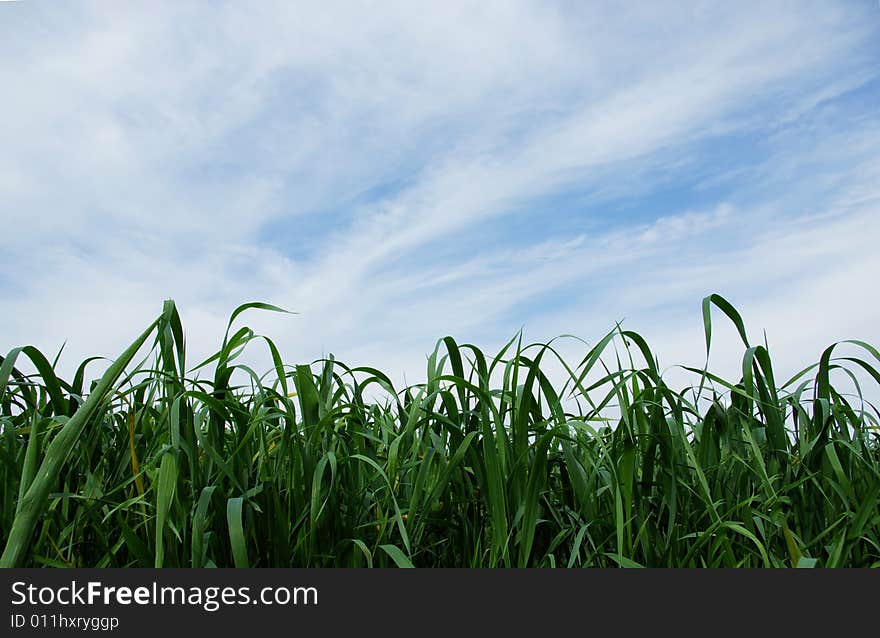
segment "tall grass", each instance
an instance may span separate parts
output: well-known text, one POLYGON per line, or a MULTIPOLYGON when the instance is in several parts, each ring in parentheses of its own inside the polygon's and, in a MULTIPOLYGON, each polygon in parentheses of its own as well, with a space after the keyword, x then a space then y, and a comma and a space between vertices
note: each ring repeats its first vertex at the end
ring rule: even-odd
POLYGON ((732 322, 743 340, 742 377, 728 382, 706 369, 689 369, 695 384, 678 390, 668 386, 647 343, 636 333, 616 327, 577 362, 566 362, 552 343, 526 345, 516 338, 494 356, 444 337, 428 359, 426 383, 396 390, 387 376, 375 368, 351 368, 331 358, 308 365, 286 366, 272 341, 235 324, 247 309, 279 310, 262 303, 236 308, 219 352, 192 369, 187 368, 183 326, 173 302, 97 381, 87 385, 88 359, 68 381, 58 377, 53 363, 32 346, 13 350, 0 364, 0 538, 5 546, 1 566, 523 566, 826 567, 880 565, 880 435, 877 410, 861 398, 860 380, 880 385, 879 352, 867 343, 850 342, 862 356, 836 356, 832 345, 815 364, 784 384, 777 384, 766 347, 749 342, 742 318, 726 300, 713 294, 703 302, 707 354, 711 343, 713 306, 732 322), (240 362, 244 348, 268 347, 274 366, 263 376, 240 362), (562 366, 566 380, 554 384, 545 371, 562 366), (134 364, 139 349, 153 339, 151 355, 134 364), (26 374, 15 363, 26 358, 34 372, 26 374))

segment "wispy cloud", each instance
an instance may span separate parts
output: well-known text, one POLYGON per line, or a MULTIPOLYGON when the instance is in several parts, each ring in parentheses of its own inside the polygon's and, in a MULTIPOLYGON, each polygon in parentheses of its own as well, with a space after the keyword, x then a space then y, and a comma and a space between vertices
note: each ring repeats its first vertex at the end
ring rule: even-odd
POLYGON ((880 306, 862 291, 877 241, 880 121, 871 106, 878 96, 878 10, 872 6, 801 3, 721 7, 697 3, 664 7, 522 2, 437 4, 344 3, 308 8, 264 2, 257 5, 97 4, 49 10, 24 4, 4 8, 0 41, 1 83, 12 89, 0 103, 0 221, 2 225, 0 350, 29 341, 51 351, 67 338, 70 361, 95 352, 112 356, 172 296, 180 304, 195 355, 215 347, 233 306, 257 298, 300 311, 296 318, 254 317, 251 322, 277 339, 289 359, 307 360, 327 352, 417 378, 435 339, 449 333, 492 347, 522 326, 537 339, 568 331, 594 340, 621 318, 654 337, 667 363, 700 356, 699 299, 714 290, 733 297, 757 332, 766 327, 782 361, 794 368, 828 340, 854 336, 876 340, 880 306), (815 295, 848 295, 859 307, 822 303, 834 316, 813 313, 815 295))

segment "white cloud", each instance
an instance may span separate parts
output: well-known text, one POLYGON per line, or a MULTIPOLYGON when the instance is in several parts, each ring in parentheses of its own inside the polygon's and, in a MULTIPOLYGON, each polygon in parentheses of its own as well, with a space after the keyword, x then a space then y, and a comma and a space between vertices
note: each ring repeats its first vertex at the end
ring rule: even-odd
MULTIPOLYGON (((874 339, 880 309, 866 298, 854 314, 843 304, 825 303, 828 319, 812 313, 811 293, 859 295, 859 278, 873 262, 877 161, 872 159, 877 122, 869 119, 813 132, 816 144, 798 138, 801 119, 873 77, 865 44, 875 31, 856 9, 806 3, 720 8, 702 4, 632 8, 525 2, 433 4, 343 3, 307 8, 265 2, 256 5, 100 4, 59 13, 24 7, 1 28, 0 54, 18 62, 0 67, 0 83, 17 89, 0 104, 0 223, 4 229, 0 295, 7 310, 0 321, 0 350, 29 341, 51 352, 66 338, 68 366, 93 352, 113 356, 157 313, 165 296, 179 301, 195 360, 219 343, 228 313, 239 303, 259 298, 299 311, 299 317, 253 316, 249 321, 278 340, 288 359, 305 360, 332 351, 342 358, 384 366, 415 381, 436 338, 450 333, 491 346, 503 342, 521 325, 544 339, 565 331, 596 339, 621 316, 656 339, 667 364, 700 353, 699 298, 716 290, 738 300, 751 326, 766 327, 787 366, 839 332, 874 339), (696 210, 682 209, 645 222, 597 214, 572 236, 522 234, 498 245, 474 235, 487 224, 501 224, 536 198, 578 186, 591 206, 623 198, 651 200, 657 183, 669 183, 700 162, 700 145, 751 131, 767 132, 771 157, 729 171, 754 177, 752 191, 696 210), (269 224, 286 226, 293 246, 264 241, 269 224), (402 179, 381 201, 357 203, 359 194, 402 179), (823 199, 811 210, 794 209, 824 180, 823 199), (466 243, 480 247, 473 255, 456 248, 466 243), (809 222, 803 215, 834 215, 809 222)), ((706 189, 719 176, 699 167, 706 189)))

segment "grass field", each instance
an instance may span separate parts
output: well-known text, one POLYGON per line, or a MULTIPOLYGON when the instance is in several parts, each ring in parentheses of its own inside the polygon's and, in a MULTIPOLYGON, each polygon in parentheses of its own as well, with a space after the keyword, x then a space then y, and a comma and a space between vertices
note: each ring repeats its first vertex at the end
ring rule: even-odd
POLYGON ((638 334, 617 328, 597 343, 581 361, 565 362, 551 344, 524 344, 516 338, 495 356, 445 337, 429 357, 427 383, 397 390, 382 371, 329 360, 286 366, 272 341, 238 325, 245 310, 278 310, 262 303, 236 308, 219 351, 196 367, 186 360, 183 327, 173 302, 95 382, 89 381, 89 359, 67 381, 56 376, 56 365, 32 346, 12 350, 0 364, 0 537, 4 546, 1 566, 285 566, 798 567, 880 566, 880 434, 877 410, 860 395, 877 391, 879 352, 866 342, 848 343, 859 356, 839 356, 831 346, 814 365, 782 384, 775 379, 767 349, 751 343, 740 315, 719 295, 704 299, 705 341, 709 352, 713 316, 732 322, 743 340, 742 378, 725 381, 708 370, 692 369, 693 387, 668 387, 647 344, 638 334), (243 348, 268 348, 275 366, 263 376, 240 363, 243 348), (545 372, 550 365, 566 370, 566 381, 553 383, 545 372))

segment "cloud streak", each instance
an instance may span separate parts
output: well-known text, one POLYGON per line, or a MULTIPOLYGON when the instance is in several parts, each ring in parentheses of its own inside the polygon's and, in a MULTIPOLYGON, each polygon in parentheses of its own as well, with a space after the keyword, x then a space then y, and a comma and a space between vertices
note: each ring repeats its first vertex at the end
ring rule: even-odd
POLYGON ((716 290, 738 302, 755 331, 766 327, 787 367, 809 359, 826 340, 855 336, 876 340, 880 307, 860 291, 865 273, 878 270, 873 255, 877 234, 880 121, 869 106, 877 96, 877 12, 871 8, 803 3, 721 8, 698 3, 623 11, 615 4, 455 3, 417 8, 408 3, 340 3, 312 9, 265 2, 258 5, 86 5, 59 13, 22 5, 6 10, 0 53, 18 63, 0 68, 0 81, 16 90, 0 104, 0 222, 6 231, 0 265, 0 350, 28 342, 52 352, 68 339, 67 366, 93 352, 113 356, 170 296, 179 301, 195 358, 216 347, 232 307, 255 298, 298 310, 299 317, 253 317, 253 325, 276 338, 288 359, 307 360, 331 351, 347 361, 380 365, 416 381, 435 339, 448 333, 492 347, 521 327, 542 340, 567 331, 595 340, 620 319, 654 337, 667 363, 700 356, 699 299, 716 290), (829 300, 842 293, 861 300, 855 313, 829 301, 826 318, 811 313, 817 294, 829 300))

